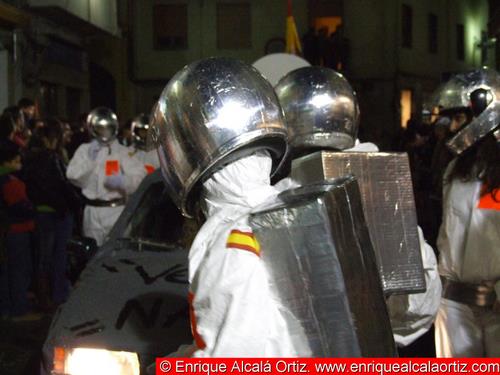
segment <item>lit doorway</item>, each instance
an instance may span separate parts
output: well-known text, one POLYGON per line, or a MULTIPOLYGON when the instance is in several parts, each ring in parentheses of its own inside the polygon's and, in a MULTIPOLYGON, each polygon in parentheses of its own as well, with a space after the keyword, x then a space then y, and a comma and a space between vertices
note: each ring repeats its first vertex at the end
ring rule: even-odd
POLYGON ((403 89, 400 93, 400 102, 401 124, 400 124, 403 129, 406 129, 408 121, 410 120, 412 113, 412 90, 410 89, 403 89))

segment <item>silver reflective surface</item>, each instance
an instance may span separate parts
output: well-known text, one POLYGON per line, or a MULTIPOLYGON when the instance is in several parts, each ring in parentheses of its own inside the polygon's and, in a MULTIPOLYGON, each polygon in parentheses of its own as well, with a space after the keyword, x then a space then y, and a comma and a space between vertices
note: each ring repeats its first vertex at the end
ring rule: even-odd
POLYGON ((457 155, 461 154, 464 151, 469 148, 485 136, 499 127, 500 123, 500 101, 496 100, 489 105, 480 115, 472 120, 467 126, 462 129, 452 138, 447 142, 447 146, 457 155))
POLYGON ((342 150, 353 146, 357 135, 359 120, 359 108, 356 94, 346 79, 341 74, 330 69, 316 66, 301 68, 293 71, 280 80, 275 89, 283 109, 290 134, 290 145, 292 150, 314 148, 328 148, 342 150))
POLYGON ((334 152, 321 151, 292 160, 291 178, 304 185, 328 179, 336 178, 351 174, 356 176, 361 194, 364 214, 371 236, 383 289, 386 294, 417 293, 424 291, 426 287, 417 228, 417 220, 409 162, 407 153, 357 152, 334 152))
POLYGON ((90 112, 87 118, 87 124, 91 132, 92 136, 102 143, 109 143, 115 139, 118 132, 119 125, 117 116, 111 109, 104 107, 97 107, 90 112))
POLYGON ((359 190, 355 178, 333 180, 286 191, 280 194, 275 207, 269 207, 253 213, 249 221, 261 248, 261 258, 268 272, 270 285, 285 320, 298 356, 311 357, 390 357, 395 355, 395 347, 388 314, 376 266, 374 252, 363 215, 359 190))
POLYGON ((447 143, 449 148, 456 154, 460 154, 479 140, 492 131, 497 128, 500 122, 500 75, 494 70, 486 68, 482 68, 477 70, 457 75, 441 86, 433 95, 433 101, 435 106, 439 107, 441 112, 443 111, 464 108, 470 108, 470 94, 474 91, 481 88, 487 90, 490 102, 486 109, 471 121, 467 126, 462 129, 447 143))
POLYGON ((215 170, 247 153, 263 148, 269 150, 275 161, 274 171, 285 154, 287 142, 287 133, 279 103, 272 87, 262 75, 252 67, 240 61, 227 58, 210 58, 190 64, 175 75, 167 85, 154 109, 151 117, 152 135, 159 148, 159 155, 161 167, 167 188, 177 206, 188 216, 192 213, 192 206, 197 183, 211 175, 215 170))
POLYGON ((131 125, 131 129, 133 141, 135 147, 142 150, 146 150, 146 144, 147 146, 149 127, 150 129, 149 122, 149 117, 144 114, 140 114, 134 118, 131 125))

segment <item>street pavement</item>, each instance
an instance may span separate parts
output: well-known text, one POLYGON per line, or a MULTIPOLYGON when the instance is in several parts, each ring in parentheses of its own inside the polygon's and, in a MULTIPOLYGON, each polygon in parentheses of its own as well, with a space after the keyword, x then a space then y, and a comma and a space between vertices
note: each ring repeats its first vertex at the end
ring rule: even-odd
POLYGON ((0 320, 0 375, 39 375, 41 356, 41 349, 46 337, 51 321, 51 316, 46 316, 40 320, 29 322, 13 322, 9 320, 0 320))

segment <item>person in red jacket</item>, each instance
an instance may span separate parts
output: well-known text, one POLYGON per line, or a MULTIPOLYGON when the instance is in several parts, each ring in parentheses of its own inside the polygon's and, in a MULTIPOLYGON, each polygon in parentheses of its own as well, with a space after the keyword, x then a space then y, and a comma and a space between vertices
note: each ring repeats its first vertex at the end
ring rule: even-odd
POLYGON ((19 171, 22 167, 19 147, 11 141, 0 143, 0 202, 1 210, 5 212, 7 221, 4 225, 4 253, 3 260, 0 265, 0 308, 3 317, 10 317, 14 320, 30 320, 38 318, 38 314, 30 314, 30 307, 27 294, 31 279, 31 242, 35 225, 33 219, 34 215, 33 206, 27 197, 25 184, 15 176, 15 172, 19 171))

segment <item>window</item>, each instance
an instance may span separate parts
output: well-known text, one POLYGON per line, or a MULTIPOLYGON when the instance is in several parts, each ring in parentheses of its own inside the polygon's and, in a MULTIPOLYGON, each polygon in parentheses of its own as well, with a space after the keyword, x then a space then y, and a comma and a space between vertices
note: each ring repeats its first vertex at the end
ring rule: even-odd
POLYGON ((479 44, 479 46, 481 50, 481 65, 485 65, 487 63, 488 55, 489 41, 488 34, 484 29, 481 33, 481 40, 479 44))
POLYGON ((408 48, 412 48, 412 10, 411 6, 403 4, 402 7, 402 47, 408 48))
POLYGON ((400 98, 401 118, 401 127, 406 129, 407 125, 407 124, 411 117, 412 111, 412 91, 409 89, 403 89, 400 94, 400 98))
POLYGON ((190 242, 197 232, 198 227, 195 221, 184 218, 172 201, 166 192, 163 182, 154 182, 141 191, 139 186, 138 194, 141 194, 140 201, 134 211, 124 231, 119 236, 135 241, 138 245, 143 242, 144 247, 154 247, 159 248, 173 246, 186 241, 190 242))
POLYGON ((158 50, 167 49, 165 50, 186 49, 188 46, 187 39, 188 31, 187 8, 187 4, 155 4, 153 11, 153 28, 154 48, 158 50))
POLYGON ((465 56, 465 38, 464 25, 462 24, 457 24, 456 27, 456 45, 457 59, 462 60, 464 60, 465 56))
POLYGON ((428 50, 430 53, 434 53, 434 54, 438 52, 438 18, 435 14, 429 13, 428 18, 428 50))
POLYGON ((251 28, 251 8, 250 3, 217 3, 217 49, 246 49, 252 47, 251 28))

